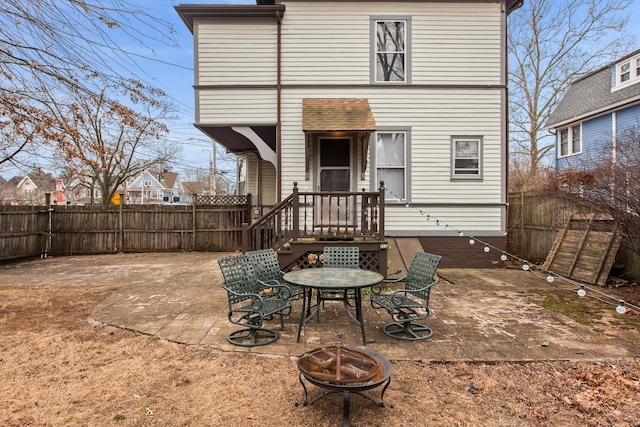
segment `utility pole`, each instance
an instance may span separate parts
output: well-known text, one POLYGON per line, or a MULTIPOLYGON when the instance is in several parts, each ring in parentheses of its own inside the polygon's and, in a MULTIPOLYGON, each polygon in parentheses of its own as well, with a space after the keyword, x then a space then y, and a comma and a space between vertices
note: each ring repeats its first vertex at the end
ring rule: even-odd
POLYGON ((215 144, 214 142, 213 162, 212 159, 212 151, 208 149, 202 149, 202 152, 206 152, 205 151, 209 153, 209 191, 212 196, 214 193, 214 185, 215 157, 215 144))
POLYGON ((218 187, 217 182, 217 144, 215 140, 212 140, 213 146, 213 157, 212 172, 213 186, 212 190, 214 195, 217 195, 217 191, 218 187))

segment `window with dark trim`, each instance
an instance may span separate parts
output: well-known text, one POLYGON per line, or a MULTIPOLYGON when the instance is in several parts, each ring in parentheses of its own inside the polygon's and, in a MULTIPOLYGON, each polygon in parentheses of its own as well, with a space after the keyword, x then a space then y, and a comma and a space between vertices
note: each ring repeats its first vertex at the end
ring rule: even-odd
POLYGON ((371 19, 372 25, 371 30, 373 39, 372 46, 372 83, 402 84, 410 82, 409 66, 410 62, 410 51, 409 47, 410 39, 410 19, 406 17, 377 17, 371 19))
POLYGON ((401 131, 376 132, 376 152, 375 156, 376 162, 376 176, 374 182, 384 181, 386 192, 385 199, 403 200, 407 200, 407 193, 406 189, 407 183, 407 132, 401 131))
POLYGON ((455 136, 451 138, 452 148, 452 179, 482 179, 482 137, 476 136, 455 136))

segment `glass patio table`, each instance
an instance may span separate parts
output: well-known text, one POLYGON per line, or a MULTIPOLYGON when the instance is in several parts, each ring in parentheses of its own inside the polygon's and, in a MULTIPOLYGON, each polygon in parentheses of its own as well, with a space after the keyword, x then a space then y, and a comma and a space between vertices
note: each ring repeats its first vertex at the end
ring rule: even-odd
POLYGON ((320 307, 320 298, 313 307, 311 303, 313 290, 344 291, 343 301, 347 314, 354 322, 360 326, 363 344, 366 344, 366 338, 362 310, 362 289, 379 284, 385 278, 379 273, 367 270, 350 268, 327 268, 313 268, 290 271, 283 276, 284 281, 304 288, 305 293, 297 337, 299 343, 302 327, 310 320, 317 315, 320 307), (350 308, 347 296, 349 292, 353 290, 355 315, 350 308))

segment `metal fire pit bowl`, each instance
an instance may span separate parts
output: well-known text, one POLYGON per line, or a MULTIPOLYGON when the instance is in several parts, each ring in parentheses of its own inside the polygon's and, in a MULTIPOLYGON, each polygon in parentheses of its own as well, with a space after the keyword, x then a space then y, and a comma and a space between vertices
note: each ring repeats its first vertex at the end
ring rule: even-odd
POLYGON ((296 403, 296 406, 308 406, 321 398, 334 393, 343 393, 343 426, 348 427, 349 423, 350 394, 354 393, 366 398, 381 407, 388 407, 384 402, 384 394, 390 383, 392 370, 392 365, 388 359, 376 352, 362 348, 355 348, 343 346, 333 346, 311 350, 298 358, 299 378, 305 393, 304 403, 296 403), (326 391, 308 402, 308 390, 302 378, 326 391), (363 392, 380 386, 384 385, 378 402, 363 392))

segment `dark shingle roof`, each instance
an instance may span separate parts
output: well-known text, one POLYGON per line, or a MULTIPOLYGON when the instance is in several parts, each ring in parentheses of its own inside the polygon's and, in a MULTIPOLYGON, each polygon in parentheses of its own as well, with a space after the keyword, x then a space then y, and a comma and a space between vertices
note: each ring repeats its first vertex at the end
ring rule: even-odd
MULTIPOLYGON (((612 71, 615 67, 615 63, 607 66, 578 80, 573 82, 556 108, 550 116, 545 126, 552 129, 556 124, 561 124, 598 112, 605 111, 609 108, 634 99, 640 97, 640 81, 612 92, 612 71)), ((636 51, 628 56, 633 56, 640 51, 636 51)))

